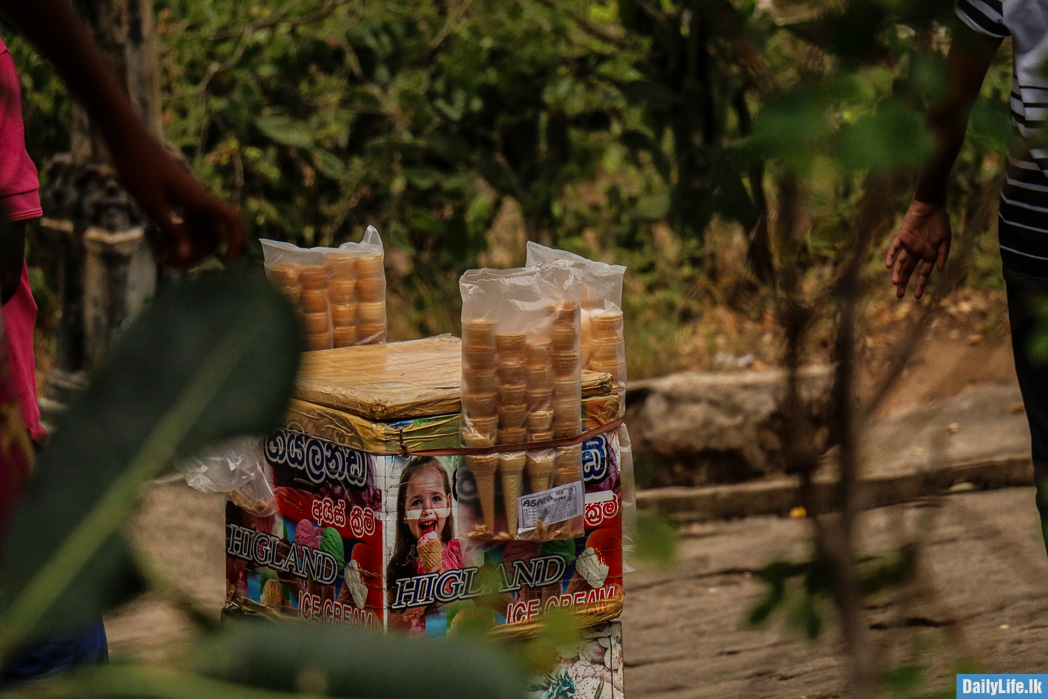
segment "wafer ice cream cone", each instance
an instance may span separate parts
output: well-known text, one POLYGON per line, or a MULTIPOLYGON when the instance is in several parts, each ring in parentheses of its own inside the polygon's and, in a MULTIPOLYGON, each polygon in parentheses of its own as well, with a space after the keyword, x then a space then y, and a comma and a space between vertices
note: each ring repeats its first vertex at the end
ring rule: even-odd
POLYGON ((483 521, 479 523, 477 528, 480 532, 491 532, 494 526, 495 504, 494 496, 495 490, 495 478, 499 461, 497 454, 485 455, 467 456, 467 464, 474 477, 477 490, 477 495, 480 502, 483 521))
POLYGON ((522 489, 522 476, 526 462, 526 455, 522 452, 513 453, 500 455, 500 463, 499 467, 504 499, 504 508, 508 532, 511 537, 516 536, 518 521, 518 502, 522 489))
POLYGON ((437 532, 429 532, 421 537, 416 545, 416 549, 424 571, 429 572, 437 571, 441 569, 442 565, 443 544, 440 540, 437 532))
POLYGON ((554 458, 555 466, 554 485, 560 485, 583 480, 583 468, 581 447, 579 445, 557 449, 554 458))
POLYGON ((526 461, 526 467, 528 476, 529 488, 529 492, 533 493, 543 491, 549 489, 551 476, 554 468, 554 457, 552 452, 542 452, 538 453, 528 453, 526 461))

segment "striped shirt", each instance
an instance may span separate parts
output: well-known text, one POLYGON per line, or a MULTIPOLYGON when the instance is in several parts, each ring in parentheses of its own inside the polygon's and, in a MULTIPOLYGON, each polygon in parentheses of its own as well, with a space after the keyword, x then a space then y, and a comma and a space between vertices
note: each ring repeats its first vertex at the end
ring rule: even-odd
MULTIPOLYGON (((1021 139, 1036 139, 1036 133, 1048 117, 1048 73, 1044 72, 1048 51, 1048 4, 1040 0, 958 0, 956 10, 958 18, 975 32, 997 38, 1011 37, 1013 48, 1013 73, 1010 107, 1013 126, 1021 139)), ((1042 148, 1032 148, 1021 158, 1009 157, 1006 182, 1002 191, 999 219, 999 234, 1002 259, 1005 269, 1048 279, 1048 151, 1042 148)))

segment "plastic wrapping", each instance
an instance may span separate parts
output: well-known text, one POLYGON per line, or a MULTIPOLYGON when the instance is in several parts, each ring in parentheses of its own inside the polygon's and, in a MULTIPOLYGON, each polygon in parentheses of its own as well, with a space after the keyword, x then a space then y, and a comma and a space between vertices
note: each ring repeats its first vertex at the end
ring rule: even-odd
POLYGON ((387 334, 385 295, 384 252, 380 236, 374 227, 369 226, 361 242, 344 244, 337 248, 300 248, 287 242, 262 240, 266 271, 271 281, 287 295, 299 308, 305 331, 307 349, 315 350, 385 342, 387 334))
POLYGON ((575 274, 565 265, 505 270, 470 270, 459 280, 462 297, 462 441, 468 448, 507 446, 497 453, 467 456, 466 461, 477 487, 480 508, 472 535, 481 538, 550 540, 577 537, 582 529, 582 459, 580 446, 528 449, 510 447, 580 436, 583 430, 581 390, 580 302, 575 274))
MULTIPOLYGON (((534 242, 528 242, 526 266, 530 268, 546 265, 567 264, 577 274, 581 304, 581 344, 583 368, 611 374, 613 378, 615 392, 624 400, 627 379, 622 308, 622 292, 625 267, 590 260, 572 253, 543 246, 534 242)), ((620 415, 624 413, 626 403, 620 399, 620 415)))
POLYGON ((636 549, 637 513, 636 490, 633 458, 631 441, 626 425, 622 424, 618 429, 618 433, 620 452, 620 479, 622 514, 622 546, 623 568, 624 572, 630 572, 634 570, 631 564, 632 557, 636 549))
POLYGON ((205 493, 226 493, 230 500, 246 511, 257 516, 268 516, 276 511, 269 467, 264 456, 261 438, 244 438, 224 443, 192 458, 177 463, 176 468, 182 473, 190 487, 205 493))
MULTIPOLYGON (((590 260, 570 252, 553 249, 534 242, 527 242, 526 267, 540 267, 546 265, 568 264, 577 276, 581 305, 581 343, 583 367, 592 371, 604 372, 612 375, 614 390, 619 397, 619 417, 625 414, 625 393, 627 378, 622 307, 622 292, 625 267, 590 260)), ((623 548, 627 569, 635 545, 636 523, 636 501, 631 442, 625 425, 619 428, 622 457, 623 548)))

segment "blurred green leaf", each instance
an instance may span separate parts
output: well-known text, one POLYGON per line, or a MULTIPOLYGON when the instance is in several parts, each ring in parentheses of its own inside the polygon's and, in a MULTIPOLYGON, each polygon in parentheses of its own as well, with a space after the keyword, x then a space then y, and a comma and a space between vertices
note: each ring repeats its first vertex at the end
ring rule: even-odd
POLYGON ((330 696, 363 699, 411 698, 423 695, 432 699, 474 697, 493 699, 521 697, 525 679, 523 670, 493 643, 467 643, 390 635, 344 626, 333 627, 300 623, 243 622, 230 624, 199 649, 197 666, 205 676, 269 690, 304 691, 330 696))
POLYGON ((882 684, 885 690, 892 695, 910 697, 919 689, 924 677, 924 670, 921 666, 914 664, 905 664, 889 670, 882 675, 882 684))
POLYGON ((314 144, 313 138, 304 125, 294 122, 285 115, 264 115, 258 117, 255 121, 256 126, 269 138, 282 145, 306 149, 311 148, 314 144))
POLYGON ((656 221, 664 219, 669 212, 671 207, 671 198, 669 192, 658 192, 642 199, 638 204, 636 213, 639 218, 649 221, 656 221))
POLYGON ((31 633, 52 631, 98 615, 117 600, 106 594, 81 593, 79 581, 117 584, 127 569, 127 558, 111 539, 138 499, 142 486, 171 463, 214 442, 242 434, 263 435, 277 422, 293 383, 299 359, 299 331, 295 315, 285 299, 260 276, 226 273, 181 283, 161 293, 125 331, 106 363, 78 401, 61 416, 5 535, 2 642, 16 642, 31 633))
POLYGON ((796 168, 806 168, 809 161, 823 149, 826 133, 826 121, 821 101, 814 93, 797 93, 782 98, 765 106, 756 117, 752 136, 742 141, 740 147, 741 152, 754 159, 778 157, 783 159, 796 168))
POLYGON ((676 561, 679 542, 679 534, 676 528, 664 519, 646 512, 642 511, 638 514, 637 521, 636 544, 635 554, 638 564, 645 564, 665 567, 676 561))
POLYGON ((336 180, 340 179, 346 170, 343 163, 336 155, 326 150, 316 148, 313 152, 314 161, 318 169, 326 176, 336 180))
POLYGON ((840 161, 845 168, 857 171, 891 171, 916 166, 923 162, 929 151, 929 144, 925 133, 923 117, 894 102, 881 105, 874 114, 864 116, 842 130, 839 155, 840 161))

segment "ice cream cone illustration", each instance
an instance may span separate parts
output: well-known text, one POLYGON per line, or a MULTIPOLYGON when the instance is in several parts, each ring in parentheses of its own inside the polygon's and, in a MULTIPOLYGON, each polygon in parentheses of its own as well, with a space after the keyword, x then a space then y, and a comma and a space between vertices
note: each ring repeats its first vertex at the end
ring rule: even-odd
POLYGON ((553 583, 541 587, 541 602, 542 608, 546 609, 546 605, 549 600, 560 595, 561 591, 560 585, 557 583, 553 583))
POLYGON ((500 455, 499 464, 504 502, 504 508, 508 532, 511 538, 517 535, 518 516, 518 501, 520 497, 522 488, 522 476, 526 462, 526 454, 521 452, 500 455))
POLYGON ((442 556, 444 547, 437 532, 431 531, 421 537, 416 546, 419 559, 425 572, 431 572, 440 571, 442 567, 442 556))
POLYGON ((554 457, 552 452, 532 452, 527 455, 526 466, 528 476, 529 492, 533 493, 543 491, 549 489, 550 485, 550 480, 554 466, 554 457))
POLYGON ((363 609, 366 603, 368 594, 368 587, 364 580, 362 571, 356 560, 352 560, 344 567, 344 584, 337 601, 344 602, 352 601, 352 604, 358 609, 363 609))
POLYGON ((587 538, 586 547, 576 560, 576 570, 568 586, 567 592, 571 593, 601 588, 610 585, 621 587, 622 579, 621 530, 612 527, 602 527, 591 532, 587 538))
POLYGON ((576 561, 576 571, 571 580, 566 591, 569 595, 579 591, 599 588, 603 586, 610 570, 609 566, 603 559, 603 553, 592 547, 587 547, 578 557, 576 561))
POLYGON ((495 511, 495 478, 499 461, 497 454, 486 455, 468 456, 467 461, 468 466, 474 477, 477 490, 477 495, 481 505, 482 520, 476 527, 475 534, 491 533, 494 527, 495 511))
POLYGON ((283 604, 284 600, 283 592, 279 581, 274 579, 266 580, 261 596, 261 601, 262 605, 274 610, 280 610, 283 604))

